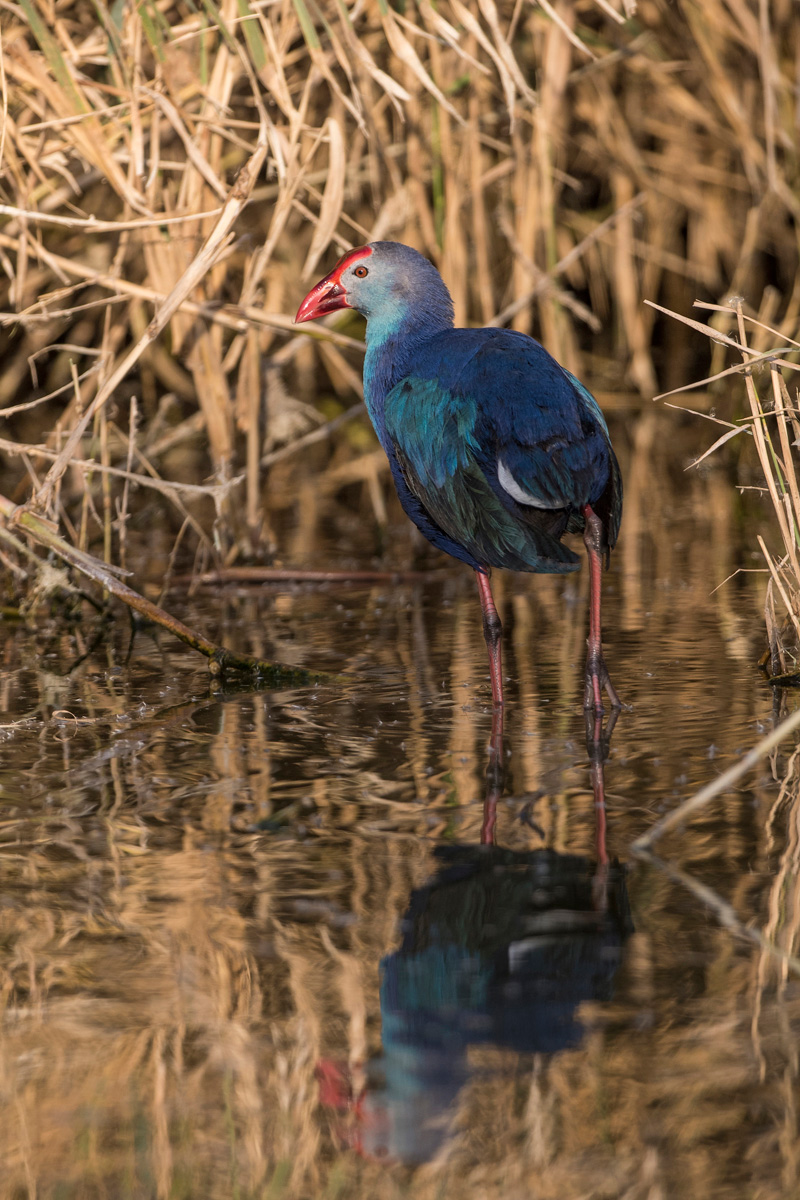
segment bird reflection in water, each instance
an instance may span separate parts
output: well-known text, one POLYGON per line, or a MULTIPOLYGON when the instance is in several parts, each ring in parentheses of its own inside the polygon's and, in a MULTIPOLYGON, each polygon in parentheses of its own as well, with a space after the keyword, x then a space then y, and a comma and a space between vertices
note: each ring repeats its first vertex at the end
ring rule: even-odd
POLYGON ((496 806, 503 790, 502 709, 494 709, 480 845, 440 845, 434 852, 439 867, 428 883, 412 892, 402 924, 402 945, 381 961, 382 1054, 369 1063, 357 1097, 352 1097, 352 1082, 330 1065, 320 1076, 320 1101, 349 1110, 356 1120, 347 1140, 365 1155, 416 1163, 430 1160, 447 1138, 457 1094, 473 1072, 468 1057, 468 1048, 486 1044, 524 1054, 551 1054, 579 1043, 583 1030, 575 1011, 584 1000, 610 1000, 624 942, 632 927, 623 871, 607 855, 604 770, 616 713, 604 731, 600 717, 586 713, 586 735, 596 815, 595 840, 596 860, 546 849, 518 852, 495 845, 496 806))

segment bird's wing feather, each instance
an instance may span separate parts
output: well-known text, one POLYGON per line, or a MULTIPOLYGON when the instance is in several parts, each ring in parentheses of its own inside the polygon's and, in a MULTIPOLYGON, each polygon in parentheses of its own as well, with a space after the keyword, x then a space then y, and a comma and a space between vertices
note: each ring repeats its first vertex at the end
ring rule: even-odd
POLYGON ((545 529, 537 529, 516 518, 500 501, 483 465, 485 447, 480 443, 481 413, 474 393, 444 388, 438 378, 421 378, 412 374, 396 384, 387 395, 385 405, 386 428, 400 467, 409 489, 437 525, 452 539, 466 546, 479 564, 522 570, 561 572, 575 570, 580 560, 545 529))
POLYGON ((608 438, 609 434, 608 426, 602 411, 597 401, 593 395, 577 377, 564 368, 561 368, 576 389, 580 395, 582 402, 589 410, 593 415, 608 438))
POLYGON ((611 445, 608 427, 597 400, 575 376, 565 371, 567 375, 579 393, 583 403, 600 425, 606 440, 610 467, 609 481, 603 494, 595 500, 594 506, 604 522, 607 547, 612 549, 616 543, 621 522, 623 490, 621 473, 616 456, 611 445))
POLYGON ((474 354, 465 362, 458 380, 458 387, 481 397, 477 436, 482 447, 494 451, 496 462, 502 464, 502 475, 511 477, 530 505, 546 509, 564 508, 578 511, 601 492, 608 478, 610 446, 606 427, 595 400, 536 341, 513 331, 498 330, 479 340, 474 354))
POLYGON ((558 537, 567 529, 581 530, 583 506, 590 504, 603 519, 608 545, 614 546, 620 522, 622 503, 621 478, 604 417, 594 397, 575 376, 563 369, 537 341, 510 329, 450 330, 432 338, 415 363, 416 373, 434 380, 469 408, 476 458, 497 496, 523 520, 558 537))

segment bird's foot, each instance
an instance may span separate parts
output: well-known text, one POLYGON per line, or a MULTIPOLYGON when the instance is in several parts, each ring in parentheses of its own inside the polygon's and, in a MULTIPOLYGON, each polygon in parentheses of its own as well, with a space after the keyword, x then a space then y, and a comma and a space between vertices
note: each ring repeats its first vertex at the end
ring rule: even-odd
POLYGON ((585 732, 587 752, 591 766, 601 766, 608 758, 611 740, 621 709, 616 707, 612 709, 607 721, 604 726, 603 714, 595 712, 593 707, 584 707, 585 732))
POLYGON ((624 706, 611 681, 601 648, 594 649, 590 648, 587 658, 585 674, 585 687, 584 710, 593 710, 596 715, 602 716, 604 712, 602 692, 606 691, 613 709, 621 710, 624 706))

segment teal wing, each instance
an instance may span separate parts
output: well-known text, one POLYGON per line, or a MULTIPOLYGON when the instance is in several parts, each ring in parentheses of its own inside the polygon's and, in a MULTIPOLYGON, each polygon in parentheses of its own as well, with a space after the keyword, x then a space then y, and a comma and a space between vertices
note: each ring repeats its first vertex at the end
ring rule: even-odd
MULTIPOLYGON (((475 436, 479 418, 476 403, 467 395, 457 395, 443 388, 439 381, 408 376, 387 394, 385 405, 386 428, 406 484, 435 525, 451 539, 466 548, 479 564, 523 571, 567 573, 579 568, 579 558, 555 537, 516 518, 497 498, 481 465, 483 452, 475 436)), ((435 545, 436 537, 424 530, 435 545)))

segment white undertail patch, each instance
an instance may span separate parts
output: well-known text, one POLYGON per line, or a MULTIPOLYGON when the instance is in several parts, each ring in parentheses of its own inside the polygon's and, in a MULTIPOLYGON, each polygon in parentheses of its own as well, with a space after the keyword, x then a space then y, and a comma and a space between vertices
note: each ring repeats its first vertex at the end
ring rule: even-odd
POLYGON ((564 501, 546 501, 539 497, 533 497, 520 486, 502 460, 498 458, 497 463, 498 480, 501 486, 513 499, 524 505, 545 510, 557 510, 565 507, 564 501))

